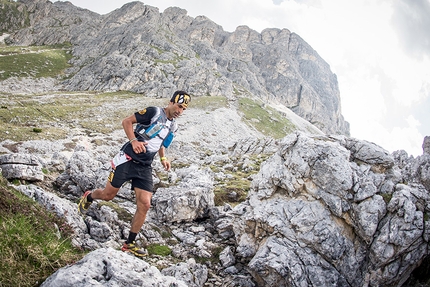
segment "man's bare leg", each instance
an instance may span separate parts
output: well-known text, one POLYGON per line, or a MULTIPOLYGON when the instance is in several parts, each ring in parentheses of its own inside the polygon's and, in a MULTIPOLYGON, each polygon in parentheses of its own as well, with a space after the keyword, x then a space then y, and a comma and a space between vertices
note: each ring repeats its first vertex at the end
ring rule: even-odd
POLYGON ((152 193, 141 189, 135 188, 136 200, 136 204, 137 208, 132 221, 130 230, 128 238, 124 244, 123 243, 122 251, 132 252, 135 256, 140 257, 147 255, 146 251, 142 250, 135 246, 134 242, 138 233, 143 225, 145 221, 147 212, 150 208, 152 193))
POLYGON ((110 201, 111 200, 115 197, 119 190, 119 188, 114 188, 108 180, 107 183, 104 189, 98 189, 94 190, 91 194, 91 198, 94 199, 98 199, 106 201, 110 201))
POLYGON ((151 203, 152 193, 144 190, 143 189, 135 188, 136 200, 136 204, 137 208, 132 221, 131 223, 131 227, 130 232, 137 233, 139 232, 144 223, 146 219, 147 212, 149 211, 151 203))

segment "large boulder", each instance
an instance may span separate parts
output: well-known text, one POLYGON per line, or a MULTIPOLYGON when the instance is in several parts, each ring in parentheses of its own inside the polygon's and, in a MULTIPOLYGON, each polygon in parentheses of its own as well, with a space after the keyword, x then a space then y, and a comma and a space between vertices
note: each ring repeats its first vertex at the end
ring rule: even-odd
POLYGON ((161 222, 171 222, 192 221, 198 218, 203 218, 208 216, 209 211, 214 205, 213 178, 209 169, 200 170, 197 165, 192 165, 192 166, 181 171, 179 175, 182 179, 180 183, 176 186, 167 188, 159 188, 153 197, 153 211, 155 212, 157 219, 161 222))
POLYGON ((103 187, 106 183, 110 169, 110 165, 109 161, 102 162, 98 158, 98 153, 84 148, 77 148, 72 155, 67 164, 65 170, 62 175, 57 178, 56 183, 59 186, 61 191, 66 194, 71 194, 76 196, 80 196, 87 190, 103 187))
POLYGON ((72 265, 64 267, 58 270, 45 281, 40 287, 72 286, 76 287, 97 286, 117 286, 144 287, 155 286, 162 287, 167 286, 188 287, 186 283, 173 277, 163 275, 156 267, 152 266, 144 261, 126 253, 110 248, 101 248, 86 255, 84 258, 72 265))
POLYGON ((10 179, 20 179, 30 181, 44 181, 44 174, 42 170, 42 165, 40 160, 37 156, 26 154, 14 153, 8 154, 0 155, 0 169, 1 167, 3 177, 10 179))
MULTIPOLYGON (((371 143, 342 137, 319 137, 296 133, 288 136, 281 141, 279 151, 263 164, 259 173, 254 180, 247 201, 235 207, 231 213, 235 215, 234 229, 237 242, 236 255, 246 261, 255 280, 262 286, 400 286, 427 255, 429 234, 428 229, 429 222, 425 215, 430 211, 430 199, 427 188, 418 182, 405 184, 393 157, 379 147, 371 143)), ((429 159, 423 157, 415 164, 428 165, 429 159)))

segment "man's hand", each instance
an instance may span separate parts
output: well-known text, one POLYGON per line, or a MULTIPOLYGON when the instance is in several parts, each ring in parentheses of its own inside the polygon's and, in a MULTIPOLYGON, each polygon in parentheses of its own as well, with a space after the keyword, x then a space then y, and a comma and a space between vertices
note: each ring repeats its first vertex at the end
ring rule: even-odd
POLYGON ((171 167, 171 163, 167 160, 163 160, 162 162, 161 160, 161 163, 166 171, 169 171, 171 167))
POLYGON ((145 146, 149 143, 145 142, 141 142, 136 140, 131 142, 133 149, 133 150, 136 154, 143 153, 141 152, 146 153, 146 148, 145 146))

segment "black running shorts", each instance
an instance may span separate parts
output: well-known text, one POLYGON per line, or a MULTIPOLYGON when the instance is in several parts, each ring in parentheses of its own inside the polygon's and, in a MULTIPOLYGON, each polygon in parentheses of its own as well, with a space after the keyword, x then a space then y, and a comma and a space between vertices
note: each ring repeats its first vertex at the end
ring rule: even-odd
POLYGON ((115 170, 113 168, 108 177, 108 179, 113 187, 119 188, 127 181, 131 180, 132 185, 131 189, 137 188, 142 189, 149 192, 153 192, 152 167, 147 165, 142 165, 131 160, 117 166, 115 170))

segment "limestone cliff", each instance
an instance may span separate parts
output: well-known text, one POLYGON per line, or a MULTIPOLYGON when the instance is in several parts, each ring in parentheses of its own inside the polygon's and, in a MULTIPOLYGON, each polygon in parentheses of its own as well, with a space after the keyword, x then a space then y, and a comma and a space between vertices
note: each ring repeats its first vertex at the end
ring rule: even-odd
POLYGON ((266 29, 259 33, 243 25, 230 33, 203 15, 194 18, 187 15, 187 11, 179 8, 169 8, 160 14, 158 9, 139 2, 131 2, 105 16, 73 6, 70 2, 51 2, 46 0, 30 1, 21 0, 16 3, 14 9, 21 12, 22 25, 4 26, 17 14, 8 13, 0 23, 10 35, 5 42, 11 45, 50 45, 62 43, 71 43, 73 48, 72 68, 67 69, 68 79, 62 83, 67 90, 90 90, 109 91, 128 90, 141 93, 151 97, 168 97, 173 89, 180 87, 196 96, 209 95, 221 95, 233 100, 240 96, 257 97, 266 101, 281 103, 326 133, 349 135, 349 125, 342 116, 339 90, 336 75, 332 73, 328 64, 300 36, 285 29, 266 29))

